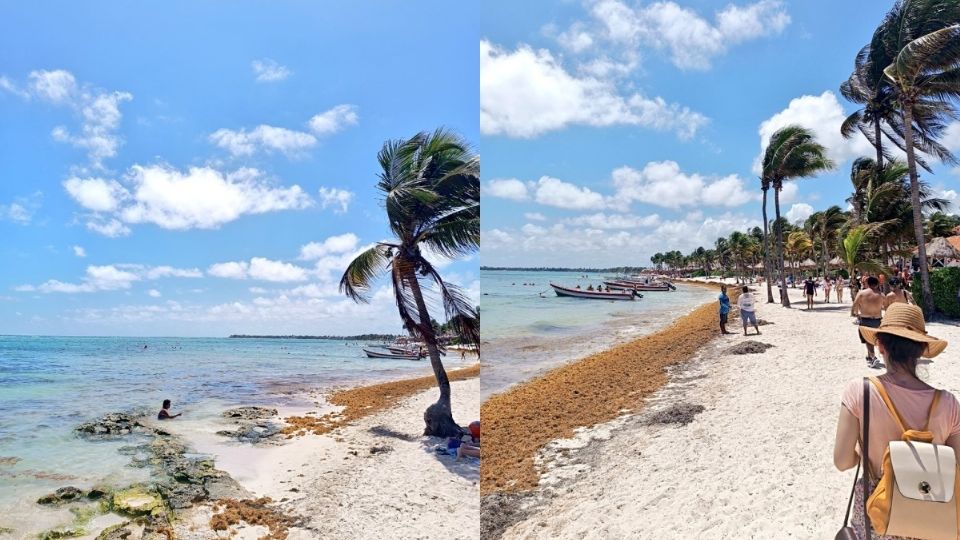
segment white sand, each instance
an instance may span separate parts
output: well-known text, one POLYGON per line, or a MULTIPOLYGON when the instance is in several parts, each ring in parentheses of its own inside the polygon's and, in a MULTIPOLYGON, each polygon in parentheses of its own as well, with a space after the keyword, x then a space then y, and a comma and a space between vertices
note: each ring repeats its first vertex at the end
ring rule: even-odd
MULTIPOLYGON (((290 530, 290 539, 433 538, 456 539, 475 539, 479 537, 479 461, 470 459, 457 462, 454 457, 437 455, 432 448, 446 440, 421 436, 423 428, 422 413, 436 398, 438 390, 432 389, 407 399, 395 407, 324 436, 308 435, 279 446, 268 446, 240 451, 247 461, 233 457, 217 463, 257 497, 270 496, 285 514, 302 518, 300 525, 290 530), (389 446, 389 451, 371 454, 370 448, 389 446), (377 427, 383 427, 396 434, 375 433, 377 427)), ((479 417, 480 402, 479 379, 452 382, 454 418, 464 425, 479 417)), ((211 538, 213 533, 207 527, 211 510, 207 506, 189 511, 177 530, 178 538, 211 538)), ((256 537, 263 533, 263 528, 245 527, 236 538, 256 537)))
MULTIPOLYGON (((582 432, 576 441, 559 441, 541 457, 549 464, 533 503, 540 503, 530 516, 508 529, 502 538, 832 538, 841 524, 854 471, 836 472, 831 460, 841 389, 852 378, 882 372, 865 367, 864 354, 849 313, 849 297, 844 305, 817 303, 815 312, 804 312, 798 290, 791 289, 794 309, 765 304, 765 288, 759 292, 758 316, 776 324, 761 327, 762 336, 748 338, 776 345, 762 354, 726 355, 721 351, 744 340, 742 333, 713 341, 699 358, 673 374, 672 382, 653 398, 646 412, 582 432), (644 415, 677 401, 706 405, 706 410, 687 426, 646 426, 644 415), (558 451, 564 445, 573 450, 558 451)), ((931 384, 957 393, 960 389, 960 325, 930 324, 927 331, 952 343, 935 362, 921 368, 921 375, 931 384)))

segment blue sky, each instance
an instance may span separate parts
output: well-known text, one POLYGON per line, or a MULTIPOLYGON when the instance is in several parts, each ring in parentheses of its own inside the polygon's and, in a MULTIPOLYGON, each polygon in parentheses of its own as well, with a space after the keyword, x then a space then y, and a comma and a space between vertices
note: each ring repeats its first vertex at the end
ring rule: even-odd
MULTIPOLYGON (((840 121, 855 108, 843 100, 837 89, 850 73, 855 54, 868 40, 892 1, 862 2, 747 0, 724 1, 682 0, 660 2, 608 0, 521 3, 495 0, 485 2, 481 15, 481 146, 484 157, 482 265, 567 266, 646 265, 654 252, 678 249, 686 253, 701 245, 709 248, 718 236, 761 224, 760 193, 755 164, 763 139, 790 122, 813 128, 839 165, 833 172, 786 187, 782 209, 793 221, 834 204, 844 207, 850 190, 849 173, 852 158, 875 153, 861 137, 846 142, 839 134, 840 121)), ((957 209, 960 173, 938 164, 932 174, 922 175, 957 209)), ((960 124, 953 124, 942 142, 960 152, 960 124)))
MULTIPOLYGON (((0 334, 223 336, 230 333, 352 333, 401 330, 388 290, 378 286, 370 306, 357 306, 337 294, 335 284, 347 260, 369 243, 386 238, 388 232, 376 194, 377 152, 383 142, 445 125, 479 144, 477 30, 477 7, 439 2, 316 3, 211 2, 58 4, 56 13, 28 2, 4 3, 0 10, 0 228, 0 334)), ((464 261, 438 261, 447 277, 477 294, 477 257, 464 261)))

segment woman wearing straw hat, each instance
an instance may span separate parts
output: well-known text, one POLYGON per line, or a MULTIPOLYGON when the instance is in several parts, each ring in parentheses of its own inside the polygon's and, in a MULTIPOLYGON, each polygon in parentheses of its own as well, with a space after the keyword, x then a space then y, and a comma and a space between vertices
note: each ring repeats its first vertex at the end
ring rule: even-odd
MULTIPOLYGON (((890 306, 878 328, 860 327, 860 333, 867 342, 875 345, 885 361, 886 372, 869 385, 870 422, 867 440, 870 486, 871 493, 880 476, 883 456, 890 442, 901 440, 902 431, 884 402, 877 384, 881 386, 898 412, 907 429, 928 430, 933 434, 933 443, 949 445, 960 456, 960 404, 952 394, 942 390, 936 405, 931 410, 937 390, 921 380, 916 373, 918 361, 921 357, 934 358, 946 348, 947 342, 927 335, 921 308, 904 303, 896 303, 890 306)), ((860 461, 858 441, 862 426, 864 383, 861 377, 849 382, 844 389, 835 442, 834 463, 841 472, 855 467, 860 461)), ((852 514, 853 524, 859 538, 865 538, 863 511, 863 484, 857 481, 852 514)), ((873 535, 874 539, 895 537, 873 535)))

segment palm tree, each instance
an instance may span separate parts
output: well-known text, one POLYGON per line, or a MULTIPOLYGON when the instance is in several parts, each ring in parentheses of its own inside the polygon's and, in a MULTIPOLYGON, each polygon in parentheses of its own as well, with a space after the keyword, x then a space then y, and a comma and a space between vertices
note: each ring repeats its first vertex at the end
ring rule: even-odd
POLYGON ((842 242, 841 257, 846 264, 853 290, 852 294, 856 295, 859 284, 854 278, 856 270, 874 274, 880 274, 885 272, 885 268, 880 262, 868 257, 866 253, 869 238, 881 229, 873 224, 856 225, 848 231, 842 242))
POLYGON ((452 417, 450 383, 440 358, 437 339, 424 296, 424 287, 436 287, 450 326, 463 342, 479 345, 479 314, 468 297, 459 288, 444 281, 436 269, 423 255, 423 248, 448 258, 464 256, 478 249, 480 240, 480 203, 479 158, 461 137, 443 129, 430 133, 422 132, 407 140, 386 141, 377 156, 381 169, 376 187, 382 192, 388 223, 395 240, 379 242, 361 253, 348 265, 340 281, 340 290, 356 302, 366 302, 372 282, 381 272, 389 271, 396 303, 401 320, 411 334, 425 343, 440 392, 438 400, 424 412, 425 435, 450 436, 460 434, 460 429, 452 417))
MULTIPOLYGON (((779 197, 784 181, 813 176, 820 172, 833 168, 834 164, 826 155, 826 148, 817 142, 811 131, 799 125, 789 125, 779 130, 772 135, 765 151, 762 166, 762 176, 768 179, 774 190, 775 213, 777 221, 781 220, 779 197)), ((781 271, 780 279, 781 305, 789 308, 790 302, 786 287, 786 277, 783 271, 783 226, 777 232, 778 255, 781 271)))
POLYGON ((920 202, 920 184, 917 172, 917 159, 914 146, 914 124, 920 124, 920 131, 936 134, 941 133, 945 126, 944 119, 957 116, 957 110, 951 100, 960 98, 960 25, 952 25, 926 34, 904 44, 892 63, 884 69, 884 73, 897 89, 899 108, 903 118, 915 237, 917 244, 925 315, 930 316, 933 312, 934 306, 930 286, 929 271, 923 229, 923 219, 920 202))
POLYGON ((760 178, 761 182, 762 198, 763 234, 763 251, 765 279, 768 297, 767 303, 774 303, 772 292, 772 280, 771 263, 769 255, 769 240, 767 208, 767 197, 769 189, 771 186, 771 179, 762 175, 760 178))
POLYGON ((954 230, 960 226, 960 217, 946 214, 943 212, 939 211, 930 215, 927 220, 926 226, 928 238, 945 237, 954 235, 954 230))
POLYGON ((810 237, 819 241, 820 245, 820 252, 824 275, 828 275, 828 263, 831 258, 829 246, 834 245, 837 240, 840 229, 844 226, 847 220, 846 216, 839 206, 834 205, 825 210, 811 215, 807 222, 811 225, 812 236, 810 237))

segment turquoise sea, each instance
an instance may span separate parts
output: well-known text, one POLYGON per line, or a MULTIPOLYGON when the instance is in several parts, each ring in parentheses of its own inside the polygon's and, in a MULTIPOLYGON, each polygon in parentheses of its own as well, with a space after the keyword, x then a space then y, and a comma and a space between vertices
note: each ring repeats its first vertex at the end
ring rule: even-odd
MULTIPOLYGON (((77 438, 72 431, 76 425, 110 412, 140 410, 156 414, 163 399, 172 399, 174 411, 184 412, 183 419, 216 417, 223 409, 238 405, 269 405, 288 409, 313 405, 306 397, 306 391, 431 374, 429 363, 366 358, 361 349, 370 342, 327 340, 195 338, 62 337, 0 336, 0 527, 18 527, 30 523, 54 522, 61 517, 32 503, 39 496, 66 485, 88 487, 101 482, 121 484, 144 479, 145 470, 128 467, 129 458, 116 451, 129 442, 90 442, 77 438)), ((444 359, 449 369, 462 366, 458 353, 444 359)))
POLYGON ((655 331, 668 325, 676 318, 704 303, 715 299, 716 293, 706 288, 694 285, 678 284, 675 292, 644 292, 644 298, 633 301, 605 301, 558 297, 549 286, 551 282, 561 285, 586 287, 599 285, 607 274, 585 274, 581 272, 502 271, 482 270, 480 276, 482 296, 480 305, 482 322, 481 387, 486 396, 502 391, 511 385, 533 377, 559 365, 655 331))

